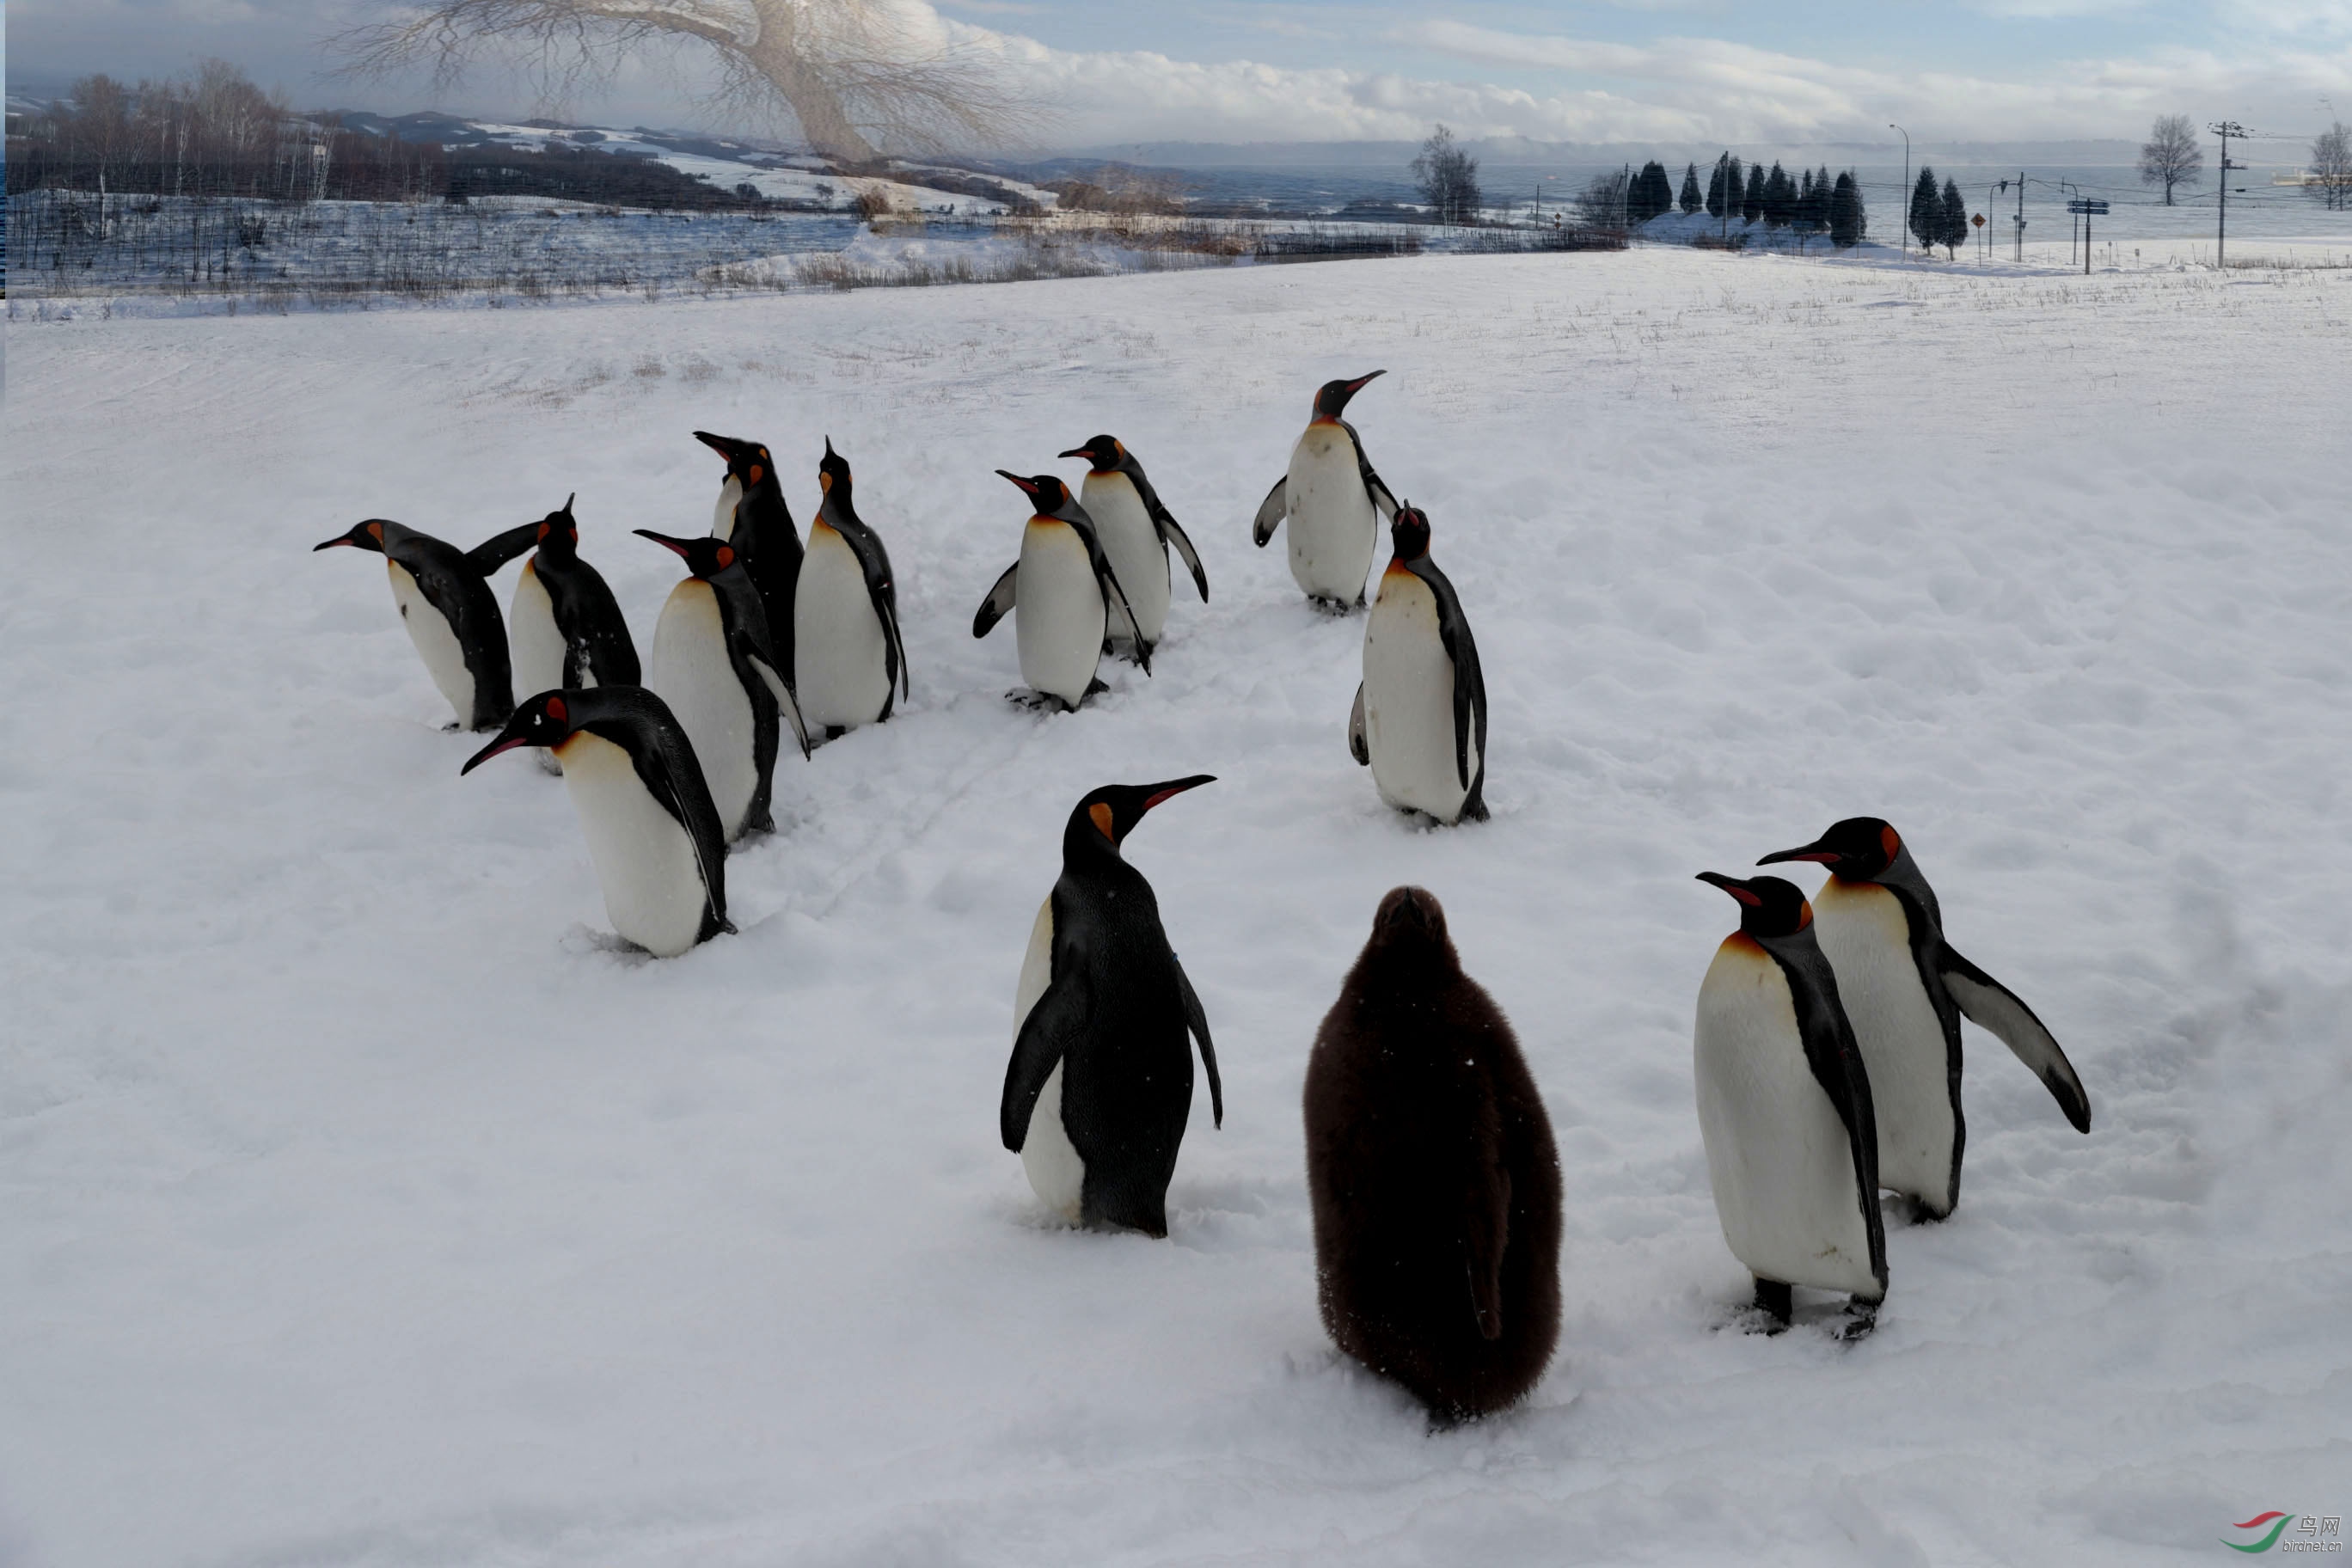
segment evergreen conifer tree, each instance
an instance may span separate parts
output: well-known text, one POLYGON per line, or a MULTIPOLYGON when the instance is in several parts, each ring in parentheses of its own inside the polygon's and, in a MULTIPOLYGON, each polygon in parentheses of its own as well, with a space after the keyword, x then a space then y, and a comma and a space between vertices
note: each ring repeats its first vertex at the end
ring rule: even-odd
POLYGON ((1792 195, 1790 181, 1781 165, 1776 161, 1765 181, 1762 195, 1762 217, 1768 227, 1785 226, 1790 222, 1792 195))
POLYGON ((1955 181, 1948 179, 1944 184, 1941 198, 1942 230, 1939 240, 1948 247, 1948 258, 1956 259, 1958 247, 1968 240, 1969 227, 1969 215, 1965 200, 1955 181))
POLYGON ((1679 195, 1679 206, 1685 215, 1695 214, 1700 207, 1702 201, 1694 161, 1686 164, 1685 174, 1679 195))
POLYGON ((1922 165, 1911 194, 1906 218, 1906 226, 1911 236, 1925 248, 1940 242, 1942 225, 1941 196, 1931 167, 1922 165))
POLYGON ((1762 166, 1750 164, 1741 212, 1743 221, 1753 224, 1762 216, 1764 207, 1766 177, 1762 166))
POLYGON ((1830 199, 1828 218, 1830 237, 1833 245, 1840 248, 1849 247, 1860 242, 1865 232, 1860 190, 1853 174, 1849 171, 1838 176, 1830 199))
POLYGON ((1724 215, 1724 192, 1729 154, 1726 153, 1719 156, 1711 174, 1705 203, 1705 209, 1710 217, 1720 219, 1724 215))
POLYGON ((1825 164, 1817 171, 1814 183, 1815 226, 1817 232, 1826 232, 1829 225, 1829 207, 1833 189, 1832 176, 1825 164))

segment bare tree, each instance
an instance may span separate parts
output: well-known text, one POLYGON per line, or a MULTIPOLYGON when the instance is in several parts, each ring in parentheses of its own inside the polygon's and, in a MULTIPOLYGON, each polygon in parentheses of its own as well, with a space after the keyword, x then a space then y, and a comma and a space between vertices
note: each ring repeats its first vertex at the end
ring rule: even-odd
POLYGON ((2311 189, 2331 209, 2341 210, 2352 205, 2352 132, 2339 119, 2314 141, 2311 155, 2311 189))
POLYGON ((719 99, 742 110, 788 112, 813 148, 850 164, 872 163, 883 149, 931 152, 961 144, 1000 144, 1015 139, 1039 118, 1034 108, 1005 84, 988 56, 941 38, 929 18, 889 0, 427 0, 405 20, 352 30, 334 41, 362 75, 429 64, 446 84, 485 53, 504 52, 527 58, 550 96, 563 97, 615 68, 623 59, 665 43, 705 46, 721 68, 719 99))
POLYGON ((1459 146, 1450 128, 1442 123, 1436 125, 1411 166, 1416 184, 1437 221, 1447 224, 1475 224, 1484 203, 1477 179, 1478 161, 1459 146))
POLYGON ((2158 117, 2153 125, 2150 138, 2141 148, 2138 169, 2143 184, 2162 184, 2166 205, 2173 205, 2175 186, 2200 184, 2203 157, 2191 121, 2185 114, 2158 117))

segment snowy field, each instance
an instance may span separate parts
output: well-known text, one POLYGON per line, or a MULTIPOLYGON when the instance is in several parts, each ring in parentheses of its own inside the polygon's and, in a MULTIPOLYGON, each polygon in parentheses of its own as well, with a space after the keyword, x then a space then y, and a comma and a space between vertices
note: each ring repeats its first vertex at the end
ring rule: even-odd
POLYGON ((2210 1563, 2259 1511, 2352 1515, 2352 1082, 2344 410, 2352 405, 2352 272, 1977 277, 1651 249, 1617 256, 1456 258, 600 309, 20 324, 12 333, 0 604, 0 1562, 42 1568, 753 1565, 2210 1563), (776 834, 730 862, 735 935, 665 963, 618 953, 563 786, 519 758, 478 770, 396 623, 377 563, 310 545, 378 514, 469 544, 578 494, 584 544, 646 643, 675 563, 627 530, 706 528, 719 470, 693 427, 765 438, 804 524, 828 433, 895 558, 915 694, 898 720, 778 766, 776 834), (1949 1224, 1890 1226, 1891 1296, 1870 1341, 1727 1330, 1749 1287, 1717 1227, 1692 1100, 1692 997, 1734 906, 1698 882, 1863 812, 1892 818, 1938 889, 1955 943, 2032 1003, 2073 1055, 2097 1116, 2084 1139, 1997 1041, 1970 1030, 1969 1172, 1949 1224), (1309 1040, 1387 888, 1412 880, 1443 899, 1467 965, 1514 1018, 1559 1134, 1566 1199, 1561 1353, 1525 1408, 1438 1436, 1401 1394, 1336 1358, 1318 1322, 1297 1098, 1309 1040), (1214 1025, 1227 1100, 1222 1132, 1198 1093, 1163 1241, 1051 1229, 995 1131, 1018 962, 1072 802, 1092 785, 1200 773, 1220 781, 1157 812, 1129 842, 1214 1025), (1349 412, 1396 492, 1423 506, 1481 643, 1493 710, 1487 825, 1424 832, 1381 807, 1344 742, 1363 622, 1316 616, 1246 527, 1325 378, 1382 368, 1349 412), (1214 601, 1178 594, 1154 675, 1106 666, 1113 691, 1075 717, 1017 711, 1011 630, 974 642, 971 614, 1016 548, 1024 506, 992 468, 1034 472, 1100 429, 1124 437, 1202 550, 1214 601))

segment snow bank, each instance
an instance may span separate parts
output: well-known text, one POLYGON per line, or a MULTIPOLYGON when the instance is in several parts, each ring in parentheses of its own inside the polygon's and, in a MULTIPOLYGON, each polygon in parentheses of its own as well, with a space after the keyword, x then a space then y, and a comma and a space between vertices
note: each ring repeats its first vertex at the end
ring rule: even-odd
POLYGON ((2342 273, 2027 279, 1820 267, 1656 247, 1620 256, 1462 258, 606 310, 49 324, 14 331, 0 624, 13 699, 0 711, 1 1187, 0 1552, 29 1564, 632 1564, 2211 1562, 2230 1522, 2270 1508, 2348 1513, 2347 1139, 2345 630, 2352 582, 2338 473, 2352 304, 2342 273), (370 514, 471 542, 578 491, 584 545, 645 639, 675 567, 626 530, 703 527, 717 473, 695 426, 767 439, 804 521, 829 434, 897 563, 915 695, 899 719, 779 766, 776 835, 730 863, 736 936, 666 963, 616 953, 562 785, 520 761, 473 774, 370 563, 308 547, 370 514), (1861 811, 1894 819, 1939 889, 1955 942, 2041 1011, 2084 1073, 2098 1120, 2083 1139, 1996 1042, 1969 1035, 1969 1169, 1953 1221, 1892 1232, 1893 1295, 1868 1342, 1724 1331, 1748 1285, 1716 1227, 1690 1094, 1690 999, 1731 910, 1697 882, 1861 811), (1385 889, 1410 879, 1442 897, 1470 969, 1513 1016, 1558 1129, 1567 1203, 1561 1355, 1523 1411, 1437 1437, 1397 1394, 1335 1358, 1317 1324, 1297 1097, 1309 1039, 1385 889), (1222 1132, 1197 1100, 1164 1243, 1049 1229, 994 1131, 1017 964, 1070 802, 1092 784, 1199 772, 1221 781, 1158 812, 1130 842, 1215 1026, 1228 1107, 1222 1132), (1343 738, 1362 623, 1313 615, 1246 525, 1325 378, 1384 367, 1350 412, 1388 481, 1428 511, 1486 662, 1494 822, 1429 833, 1381 808, 1343 738), (1011 639, 971 640, 971 610, 1018 546, 1020 500, 1001 479, 1105 428, 1129 443, 1203 552, 1213 602, 1178 593, 1161 656, 1074 718, 1015 711, 1011 639))

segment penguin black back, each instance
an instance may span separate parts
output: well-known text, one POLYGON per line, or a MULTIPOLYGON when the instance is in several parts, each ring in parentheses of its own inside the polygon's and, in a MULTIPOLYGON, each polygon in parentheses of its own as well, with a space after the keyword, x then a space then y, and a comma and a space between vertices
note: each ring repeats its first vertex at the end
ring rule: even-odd
POLYGON ((804 549, 782 490, 772 458, 763 444, 697 430, 694 437, 727 459, 729 476, 740 487, 733 531, 729 539, 761 599, 778 670, 789 683, 794 677, 793 616, 795 591, 804 549))
POLYGON ((1549 1360, 1558 1336, 1560 1194, 1557 1155, 1543 1103, 1507 1021, 1486 991, 1463 973, 1437 900, 1423 889, 1400 887, 1381 900, 1370 937, 1318 1034, 1307 1072, 1304 1108, 1321 1311, 1328 1331, 1345 1352, 1406 1386, 1443 1423, 1470 1418, 1509 1405, 1531 1389, 1549 1360))
MULTIPOLYGON (((454 679, 458 691, 470 685, 470 698, 459 710, 459 720, 475 731, 498 729, 513 709, 511 668, 503 619, 486 576, 513 556, 513 542, 522 530, 509 530, 469 553, 430 535, 387 519, 371 519, 314 547, 314 552, 345 545, 379 553, 407 574, 425 601, 446 622, 462 659, 464 677, 454 679)), ((449 672, 434 667, 429 654, 426 660, 443 691, 457 705, 449 672)), ((399 602, 404 620, 411 614, 408 603, 399 602)))
POLYGON ((564 686, 576 689, 586 685, 586 676, 604 686, 637 686, 643 684, 640 663, 625 618, 606 582, 578 552, 578 528, 570 497, 563 508, 543 519, 535 528, 536 552, 531 569, 547 593, 555 624, 565 641, 564 686))

